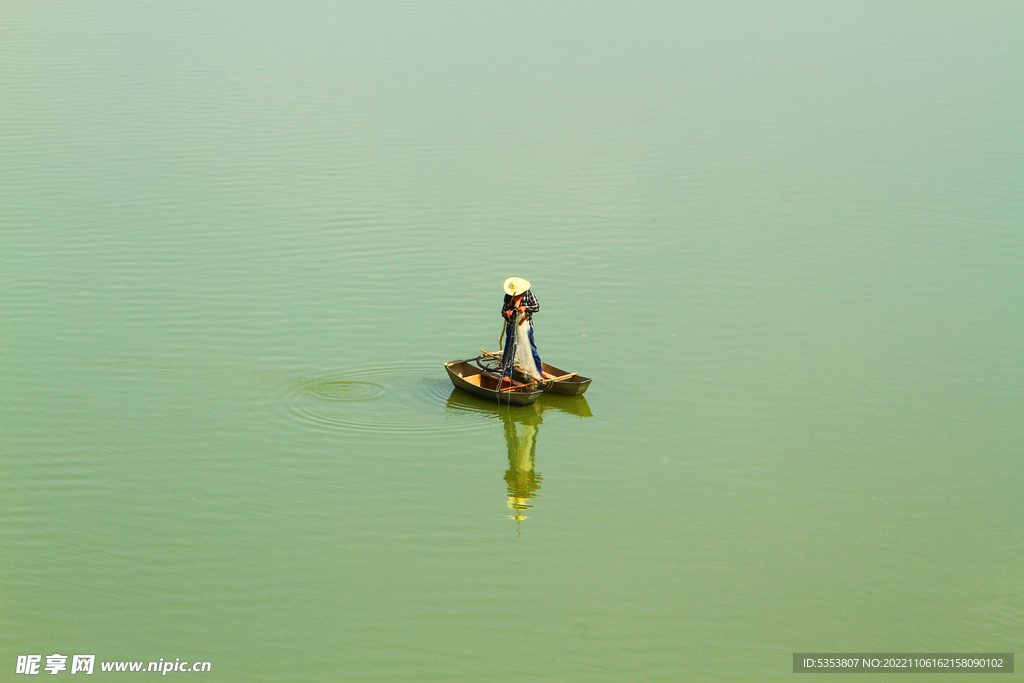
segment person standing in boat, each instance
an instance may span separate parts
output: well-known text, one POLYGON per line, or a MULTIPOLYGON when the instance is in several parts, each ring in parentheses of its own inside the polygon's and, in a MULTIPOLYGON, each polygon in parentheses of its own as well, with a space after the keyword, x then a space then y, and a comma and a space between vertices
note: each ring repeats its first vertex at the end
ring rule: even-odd
POLYGON ((501 314, 505 318, 504 349, 502 361, 502 380, 511 383, 513 364, 518 360, 525 371, 536 379, 552 377, 544 371, 541 360, 534 341, 532 315, 540 310, 539 303, 530 288, 531 284, 527 280, 517 277, 509 277, 504 284, 505 295, 501 314), (526 343, 516 343, 520 341, 528 342, 529 348, 527 353, 526 343))

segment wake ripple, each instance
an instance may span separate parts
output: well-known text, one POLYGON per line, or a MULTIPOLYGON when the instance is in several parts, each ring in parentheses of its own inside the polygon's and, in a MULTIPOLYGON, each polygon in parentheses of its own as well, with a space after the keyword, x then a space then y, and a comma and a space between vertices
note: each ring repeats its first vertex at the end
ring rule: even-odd
POLYGON ((438 367, 396 365, 334 371, 290 383, 287 406, 290 417, 311 426, 349 431, 381 433, 441 433, 470 431, 488 427, 489 420, 471 412, 450 410, 448 403, 452 387, 439 363, 438 367))

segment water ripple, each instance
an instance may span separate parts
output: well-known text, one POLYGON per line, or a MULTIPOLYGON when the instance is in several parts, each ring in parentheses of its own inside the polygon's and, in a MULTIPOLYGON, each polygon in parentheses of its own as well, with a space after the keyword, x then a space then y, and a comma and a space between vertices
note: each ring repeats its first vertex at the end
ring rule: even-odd
POLYGON ((339 370, 305 378, 289 383, 289 395, 286 405, 290 417, 310 426, 350 431, 385 433, 434 433, 472 430, 485 428, 489 422, 471 413, 448 410, 448 401, 452 388, 441 367, 394 365, 367 368, 339 370))

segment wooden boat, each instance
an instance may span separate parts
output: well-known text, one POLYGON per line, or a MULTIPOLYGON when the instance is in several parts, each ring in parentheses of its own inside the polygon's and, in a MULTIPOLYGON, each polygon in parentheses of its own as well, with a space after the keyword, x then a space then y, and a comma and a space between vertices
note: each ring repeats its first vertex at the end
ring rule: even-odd
MULTIPOLYGON (((571 396, 580 395, 586 392, 592 382, 592 378, 582 376, 575 373, 571 373, 543 362, 541 370, 556 378, 556 380, 539 382, 537 386, 546 392, 571 396)), ((481 350, 482 356, 476 360, 485 359, 491 361, 500 360, 501 354, 488 352, 481 350)), ((530 378, 517 368, 514 372, 514 379, 524 382, 533 382, 530 378)))
POLYGON ((512 389, 508 391, 508 384, 504 385, 505 391, 500 391, 501 380, 500 376, 482 369, 465 360, 457 360, 443 364, 454 386, 469 393, 489 399, 501 404, 521 406, 533 404, 543 391, 536 386, 527 386, 520 382, 514 380, 512 389))

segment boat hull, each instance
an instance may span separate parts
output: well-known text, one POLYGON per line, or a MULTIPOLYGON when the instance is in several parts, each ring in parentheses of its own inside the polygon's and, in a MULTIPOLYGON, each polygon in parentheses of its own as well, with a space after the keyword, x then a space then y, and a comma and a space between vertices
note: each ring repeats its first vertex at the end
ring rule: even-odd
POLYGON ((486 372, 466 361, 456 360, 444 365, 450 379, 455 387, 472 394, 503 404, 521 406, 533 404, 542 391, 534 387, 517 386, 512 391, 499 392, 500 377, 491 373, 486 372))

